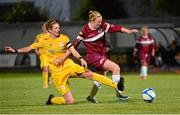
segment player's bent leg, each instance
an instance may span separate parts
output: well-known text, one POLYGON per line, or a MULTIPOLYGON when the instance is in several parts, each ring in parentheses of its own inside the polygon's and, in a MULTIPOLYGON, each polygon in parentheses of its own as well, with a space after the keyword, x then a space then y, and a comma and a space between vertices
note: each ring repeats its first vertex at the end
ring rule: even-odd
MULTIPOLYGON (((98 91, 101 87, 101 83, 100 83, 96 81, 95 80, 93 86, 89 95, 86 99, 91 102, 93 103, 97 103, 99 102, 95 99, 97 98, 95 97, 98 92, 98 91)), ((98 73, 100 74, 104 74, 104 71, 100 69, 98 69, 98 73)))
POLYGON ((145 56, 141 56, 143 57, 140 57, 141 64, 141 68, 140 77, 142 80, 146 80, 147 78, 147 69, 148 63, 145 56))
POLYGON ((50 75, 49 68, 48 66, 45 66, 41 69, 43 69, 43 75, 44 77, 42 78, 46 78, 48 81, 48 85, 52 84, 52 80, 50 75), (47 77, 48 77, 48 78, 47 79, 47 77))
POLYGON ((55 97, 55 96, 51 94, 48 99, 46 103, 46 105, 51 105, 55 104, 56 105, 69 104, 73 104, 74 103, 74 99, 70 91, 68 91, 65 95, 64 94, 62 98, 62 96, 60 97, 55 97))
POLYGON ((74 99, 72 95, 71 91, 69 91, 64 95, 63 96, 65 100, 65 104, 73 104, 74 103, 74 99))
POLYGON ((118 90, 123 91, 124 91, 124 79, 125 78, 121 77, 120 80, 117 85, 118 89, 118 90))
MULTIPOLYGON (((103 68, 107 70, 112 71, 112 80, 117 83, 120 82, 118 83, 122 85, 120 85, 121 87, 122 92, 124 89, 124 78, 122 77, 120 77, 120 69, 119 65, 110 60, 106 60, 103 66, 103 68)), ((127 96, 123 95, 121 91, 117 91, 116 89, 115 93, 116 91, 116 97, 121 100, 127 100, 130 98, 127 96)))
POLYGON ((42 72, 43 82, 43 88, 48 88, 48 75, 49 75, 48 71, 48 67, 46 66, 45 65, 42 69, 43 73, 42 72))
POLYGON ((55 97, 55 96, 51 94, 48 99, 46 103, 46 105, 55 105, 53 104, 57 105, 61 105, 66 103, 65 102, 64 97, 55 97))
POLYGON ((47 101, 46 100, 46 105, 50 105, 53 104, 51 101, 54 96, 53 94, 50 94, 47 101))
POLYGON ((118 90, 123 91, 124 89, 124 83, 123 85, 124 81, 122 79, 121 81, 117 83, 112 81, 112 80, 105 76, 95 73, 91 72, 92 71, 88 71, 82 74, 82 75, 89 79, 100 82, 100 83, 111 87, 118 90))
POLYGON ((52 79, 49 73, 48 76, 48 84, 51 85, 52 83, 52 79))
POLYGON ((123 77, 121 75, 120 81, 118 83, 119 88, 118 89, 120 90, 116 90, 116 95, 118 99, 124 101, 129 99, 130 97, 122 94, 122 92, 124 89, 124 81, 125 81, 123 77))
POLYGON ((95 73, 91 72, 92 71, 88 71, 82 74, 82 75, 89 79, 99 82, 102 84, 109 86, 115 89, 117 88, 117 83, 114 82, 110 79, 105 76, 95 73))
POLYGON ((94 82, 93 87, 92 87, 90 95, 86 98, 87 100, 93 103, 98 103, 97 99, 96 101, 95 95, 96 95, 98 91, 101 86, 101 84, 99 82, 95 81, 94 82))
POLYGON ((124 101, 128 100, 129 98, 130 100, 130 97, 126 95, 123 95, 122 92, 118 92, 117 90, 117 93, 119 93, 117 97, 117 99, 124 101))
POLYGON ((94 103, 98 103, 95 97, 91 97, 89 95, 86 99, 91 102, 94 103))

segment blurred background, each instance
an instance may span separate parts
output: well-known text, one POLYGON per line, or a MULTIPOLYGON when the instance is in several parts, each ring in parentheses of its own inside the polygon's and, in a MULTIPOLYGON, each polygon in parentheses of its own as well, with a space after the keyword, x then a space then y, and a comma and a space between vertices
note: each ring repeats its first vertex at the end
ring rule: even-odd
MULTIPOLYGON (((37 34, 41 32, 41 25, 46 21, 51 18, 59 19, 61 23, 61 32, 68 35, 73 42, 84 24, 88 22, 88 14, 89 10, 95 10, 99 11, 107 22, 122 25, 128 28, 135 28, 139 29, 143 26, 146 25, 150 27, 150 34, 155 38, 157 46, 156 49, 156 56, 152 60, 150 70, 154 72, 163 71, 168 71, 179 72, 180 68, 180 60, 175 58, 175 56, 179 55, 180 37, 180 6, 179 8, 180 0, 0 0, 0 48, 1 52, 0 57, 0 72, 16 70, 14 71, 26 71, 39 70, 39 60, 37 56, 34 52, 27 54, 11 54, 13 53, 5 54, 3 51, 4 46, 10 45, 15 48, 23 47, 29 45, 34 41, 37 34)), ((139 34, 135 34, 129 35, 121 33, 114 33, 108 35, 108 40, 113 46, 109 52, 109 57, 114 61, 120 65, 122 71, 135 71, 139 70, 139 62, 137 61, 137 57, 133 57, 133 49, 135 46, 135 41, 139 36, 139 34)), ((85 50, 83 45, 81 44, 78 50, 82 55, 85 55, 85 50)))

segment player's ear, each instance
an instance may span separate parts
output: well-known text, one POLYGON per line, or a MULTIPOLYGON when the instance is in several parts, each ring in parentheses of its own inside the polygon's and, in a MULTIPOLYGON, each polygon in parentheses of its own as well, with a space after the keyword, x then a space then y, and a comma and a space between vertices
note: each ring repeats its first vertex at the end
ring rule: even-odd
POLYGON ((47 29, 49 30, 47 31, 51 33, 52 32, 51 29, 47 29))

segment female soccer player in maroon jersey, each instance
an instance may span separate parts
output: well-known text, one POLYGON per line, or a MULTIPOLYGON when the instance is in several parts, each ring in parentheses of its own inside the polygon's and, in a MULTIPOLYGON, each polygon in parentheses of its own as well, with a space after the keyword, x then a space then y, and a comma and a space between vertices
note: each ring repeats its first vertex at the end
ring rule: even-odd
MULTIPOLYGON (((107 70, 112 72, 112 80, 116 82, 119 82, 120 80, 120 68, 118 64, 107 58, 106 41, 105 36, 107 33, 120 32, 124 32, 129 34, 133 33, 138 32, 137 29, 128 29, 122 26, 118 25, 111 24, 104 21, 102 15, 97 11, 90 11, 89 14, 89 23, 85 24, 84 26, 77 37, 76 42, 75 40, 74 45, 76 48, 81 41, 83 42, 85 47, 86 47, 86 61, 97 69, 103 71, 107 70)), ((87 100, 92 102, 94 103, 98 102, 95 99, 95 95, 97 94, 99 87, 100 89, 101 84, 97 82, 94 82, 94 84, 91 93, 87 98, 87 100)), ((122 100, 126 100, 130 98, 128 96, 124 96, 121 94, 116 96, 122 100)))
POLYGON ((146 26, 144 26, 140 29, 142 30, 142 34, 136 41, 136 47, 134 49, 134 56, 137 50, 138 54, 138 57, 140 61, 141 66, 141 70, 140 75, 141 79, 142 79, 146 80, 148 75, 147 72, 148 74, 147 70, 148 72, 148 65, 150 62, 150 57, 155 55, 155 41, 153 37, 149 34, 149 28, 146 26))

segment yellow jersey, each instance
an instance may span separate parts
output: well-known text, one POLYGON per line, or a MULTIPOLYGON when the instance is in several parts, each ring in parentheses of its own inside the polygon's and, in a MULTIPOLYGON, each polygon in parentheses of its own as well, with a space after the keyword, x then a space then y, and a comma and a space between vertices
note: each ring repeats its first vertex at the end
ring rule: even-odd
MULTIPOLYGON (((46 37, 46 34, 45 33, 41 33, 37 35, 35 41, 36 42, 38 42, 42 37, 42 40, 45 35, 46 37)), ((39 48, 38 50, 40 55, 43 54, 41 55, 45 54, 45 50, 44 52, 43 48, 39 48)))
MULTIPOLYGON (((46 54, 46 51, 42 48, 38 48, 38 52, 40 61, 40 67, 42 68, 46 66, 49 66, 48 61, 46 54)), ((44 33, 41 33, 37 35, 35 41, 36 42, 37 42, 41 39, 44 39, 44 36, 48 36, 44 33)), ((48 33, 47 32, 47 34, 48 34, 48 33)))
POLYGON ((31 45, 32 48, 35 49, 40 48, 38 49, 43 49, 46 57, 48 60, 50 72, 57 72, 59 68, 60 69, 63 69, 70 66, 74 63, 71 59, 67 58, 61 66, 57 66, 54 64, 54 60, 60 57, 63 57, 65 54, 67 50, 67 47, 71 45, 71 43, 69 37, 65 35, 61 34, 60 35, 59 37, 54 39, 50 37, 50 34, 48 33, 43 35, 42 35, 39 40, 38 40, 32 44, 31 45))

